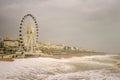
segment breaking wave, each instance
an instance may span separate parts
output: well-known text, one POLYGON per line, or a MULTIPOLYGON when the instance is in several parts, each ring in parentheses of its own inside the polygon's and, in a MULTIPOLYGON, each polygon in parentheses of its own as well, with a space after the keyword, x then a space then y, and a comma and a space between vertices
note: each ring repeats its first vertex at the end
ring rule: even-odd
POLYGON ((38 58, 29 58, 19 59, 15 59, 15 61, 11 62, 7 62, 1 61, 0 64, 0 80, 120 80, 120 55, 105 55, 99 56, 101 55, 98 55, 94 56, 78 57, 74 57, 67 59, 63 59, 45 58, 42 57, 38 58))

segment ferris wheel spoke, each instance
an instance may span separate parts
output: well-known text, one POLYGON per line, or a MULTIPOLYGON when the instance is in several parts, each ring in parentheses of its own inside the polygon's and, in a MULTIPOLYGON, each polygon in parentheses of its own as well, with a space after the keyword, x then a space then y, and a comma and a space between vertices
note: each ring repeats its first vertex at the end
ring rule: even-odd
POLYGON ((19 32, 19 40, 20 44, 19 42, 20 45, 19 46, 28 50, 29 51, 37 50, 35 48, 35 46, 38 42, 38 38, 39 36, 38 31, 39 31, 37 22, 35 18, 35 17, 30 14, 26 14, 28 15, 25 15, 22 19, 20 23, 19 32), (27 22, 28 23, 24 22, 26 21, 26 20, 30 22, 29 23, 27 22), (25 23, 28 25, 26 26, 25 27, 25 23), (29 20, 30 17, 31 20, 29 20), (27 29, 26 31, 24 30, 27 29), (29 25, 30 24, 32 25, 29 25))

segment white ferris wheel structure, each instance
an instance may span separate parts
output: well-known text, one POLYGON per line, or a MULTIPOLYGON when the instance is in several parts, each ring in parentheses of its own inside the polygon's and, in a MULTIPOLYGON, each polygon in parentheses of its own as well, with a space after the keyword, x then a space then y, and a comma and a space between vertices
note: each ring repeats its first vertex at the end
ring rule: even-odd
POLYGON ((30 14, 26 14, 28 15, 25 15, 22 19, 20 23, 19 32, 19 45, 20 49, 21 49, 27 52, 36 52, 38 49, 39 35, 39 30, 37 22, 34 16, 30 14))

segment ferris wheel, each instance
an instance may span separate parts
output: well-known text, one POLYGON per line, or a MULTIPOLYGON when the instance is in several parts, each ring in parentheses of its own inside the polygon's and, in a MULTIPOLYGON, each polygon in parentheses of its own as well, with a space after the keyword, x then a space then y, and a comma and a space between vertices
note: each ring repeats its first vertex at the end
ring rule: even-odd
POLYGON ((39 31, 37 22, 34 16, 30 14, 26 14, 28 15, 25 15, 22 19, 20 23, 19 32, 19 43, 20 41, 19 46, 22 50, 24 50, 28 52, 32 51, 32 52, 36 51, 36 50, 38 46, 37 46, 39 39, 39 31))

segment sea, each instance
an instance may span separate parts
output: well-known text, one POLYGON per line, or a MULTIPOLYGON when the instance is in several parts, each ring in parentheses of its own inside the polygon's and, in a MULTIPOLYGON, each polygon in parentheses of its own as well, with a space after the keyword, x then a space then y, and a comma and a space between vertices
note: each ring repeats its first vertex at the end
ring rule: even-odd
POLYGON ((47 57, 31 58, 15 59, 15 60, 11 62, 7 61, 0 61, 0 80, 120 80, 120 55, 108 54, 106 55, 98 55, 88 56, 76 57, 66 58, 58 59, 47 57))

